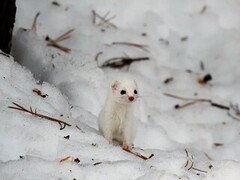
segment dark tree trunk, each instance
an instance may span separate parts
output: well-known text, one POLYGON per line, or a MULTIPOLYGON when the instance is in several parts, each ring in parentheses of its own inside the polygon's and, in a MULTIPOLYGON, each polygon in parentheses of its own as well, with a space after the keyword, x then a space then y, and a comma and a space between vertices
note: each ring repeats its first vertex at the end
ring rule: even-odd
POLYGON ((11 48, 12 32, 15 20, 16 8, 15 1, 17 0, 1 0, 0 7, 0 49, 4 52, 8 54, 10 54, 11 48))

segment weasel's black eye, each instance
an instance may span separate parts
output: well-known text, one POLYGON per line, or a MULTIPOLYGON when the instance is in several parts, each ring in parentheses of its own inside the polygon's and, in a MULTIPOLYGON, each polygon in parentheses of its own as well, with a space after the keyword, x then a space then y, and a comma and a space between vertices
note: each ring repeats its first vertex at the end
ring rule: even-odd
POLYGON ((134 94, 138 94, 137 90, 134 90, 134 94))
POLYGON ((122 95, 126 94, 126 91, 125 90, 121 90, 120 94, 122 95))

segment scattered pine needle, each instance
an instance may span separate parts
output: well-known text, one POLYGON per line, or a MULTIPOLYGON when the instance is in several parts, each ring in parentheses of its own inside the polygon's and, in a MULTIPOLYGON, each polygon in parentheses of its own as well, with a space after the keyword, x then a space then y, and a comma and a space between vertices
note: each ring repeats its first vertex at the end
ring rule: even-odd
POLYGON ((60 130, 64 129, 67 126, 72 126, 66 122, 55 118, 40 114, 39 112, 38 114, 36 110, 33 112, 32 108, 30 106, 30 110, 29 110, 18 104, 13 102, 13 104, 16 106, 8 106, 8 108, 9 108, 21 111, 26 112, 35 116, 49 120, 55 122, 59 123, 60 127, 60 130))
POLYGON ((102 68, 106 67, 117 68, 121 68, 125 66, 129 66, 132 63, 138 61, 142 61, 149 60, 149 57, 139 57, 135 58, 125 57, 115 57, 117 58, 112 58, 105 61, 101 66, 102 68))
POLYGON ((147 50, 148 46, 146 45, 140 44, 128 42, 112 42, 112 45, 124 45, 131 46, 141 49, 141 50, 149 52, 148 48, 147 50))
POLYGON ((58 37, 54 39, 53 39, 48 36, 44 39, 48 42, 47 45, 50 46, 54 47, 58 49, 67 53, 68 53, 72 50, 71 49, 63 46, 59 44, 58 43, 71 37, 71 35, 70 35, 74 30, 75 29, 71 29, 69 30, 58 37))
POLYGON ((186 163, 184 167, 187 168, 188 172, 189 170, 193 170, 198 171, 204 173, 209 173, 207 171, 203 170, 193 167, 194 165, 194 161, 192 160, 194 160, 192 155, 190 156, 186 148, 185 151, 187 158, 188 158, 186 163), (188 168, 189 163, 190 165, 188 168))
POLYGON ((136 156, 144 160, 148 160, 149 158, 140 154, 141 153, 134 152, 128 149, 124 148, 123 149, 123 150, 136 156))
POLYGON ((115 29, 117 29, 117 26, 109 21, 115 18, 115 16, 112 16, 108 18, 107 17, 110 13, 110 11, 107 12, 103 17, 98 14, 97 14, 95 10, 92 10, 93 16, 93 24, 96 24, 96 19, 98 18, 100 20, 98 24, 96 25, 101 26, 105 24, 106 24, 114 28, 115 29))
POLYGON ((76 128, 80 130, 81 132, 81 128, 77 125, 76 124, 76 128))
POLYGON ((68 159, 72 157, 70 156, 68 156, 64 158, 59 161, 59 163, 61 163, 68 160, 68 159))
POLYGON ((102 162, 98 162, 93 164, 95 166, 101 164, 102 164, 102 162))
POLYGON ((32 29, 35 33, 37 30, 37 24, 36 26, 37 22, 37 18, 39 17, 40 13, 39 11, 35 16, 32 24, 31 31, 32 29))
POLYGON ((35 88, 32 90, 32 91, 38 95, 44 98, 48 96, 47 94, 42 93, 39 89, 35 88))

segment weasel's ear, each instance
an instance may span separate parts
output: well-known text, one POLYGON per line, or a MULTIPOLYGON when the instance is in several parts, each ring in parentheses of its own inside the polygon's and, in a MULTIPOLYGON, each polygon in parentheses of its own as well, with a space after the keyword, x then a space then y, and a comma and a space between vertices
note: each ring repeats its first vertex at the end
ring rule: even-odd
POLYGON ((118 86, 119 82, 116 80, 113 81, 111 86, 112 90, 116 90, 118 86))

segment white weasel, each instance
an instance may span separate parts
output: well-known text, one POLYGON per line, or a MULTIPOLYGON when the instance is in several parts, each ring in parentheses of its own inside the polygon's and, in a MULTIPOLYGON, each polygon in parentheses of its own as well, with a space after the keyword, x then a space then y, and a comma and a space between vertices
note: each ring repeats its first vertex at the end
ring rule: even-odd
POLYGON ((137 125, 133 115, 134 110, 133 109, 133 104, 136 100, 138 96, 137 87, 136 81, 131 79, 125 78, 121 78, 123 79, 118 79, 113 81, 109 89, 108 95, 104 106, 102 110, 99 115, 98 122, 99 130, 108 141, 112 143, 113 139, 122 142, 122 147, 125 149, 131 150, 132 146, 136 133, 137 125))

